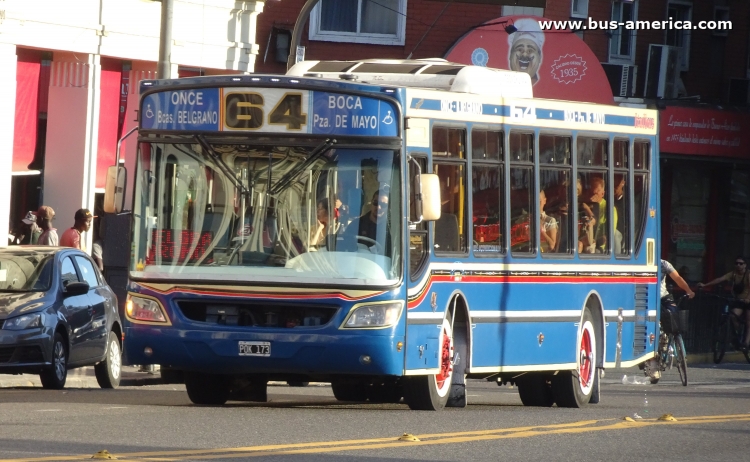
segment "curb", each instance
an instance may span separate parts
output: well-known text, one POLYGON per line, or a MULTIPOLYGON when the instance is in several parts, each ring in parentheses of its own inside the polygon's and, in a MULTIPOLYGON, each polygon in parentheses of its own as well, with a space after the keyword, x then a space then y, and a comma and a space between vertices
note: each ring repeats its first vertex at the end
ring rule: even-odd
MULTIPOLYGON (((137 368, 124 367, 122 371, 122 375, 119 387, 147 386, 148 385, 163 385, 161 377, 158 373, 154 374, 139 372, 137 368)), ((75 369, 68 371, 68 376, 66 382, 65 388, 100 388, 96 379, 93 367, 82 367, 84 368, 75 369)), ((17 375, 0 375, 0 388, 35 387, 42 387, 41 381, 38 375, 30 374, 21 374, 17 375)))

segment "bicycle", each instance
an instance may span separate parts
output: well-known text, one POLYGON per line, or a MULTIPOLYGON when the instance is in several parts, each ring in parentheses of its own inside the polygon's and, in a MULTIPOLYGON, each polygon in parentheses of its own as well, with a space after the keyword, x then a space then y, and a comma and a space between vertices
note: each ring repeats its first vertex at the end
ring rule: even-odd
POLYGON ((661 372, 672 369, 676 362, 682 385, 686 387, 688 382, 687 373, 687 365, 686 352, 681 332, 683 330, 686 323, 680 322, 679 316, 681 303, 688 297, 685 295, 678 300, 677 305, 678 311, 675 319, 674 314, 669 310, 662 306, 662 321, 669 323, 669 332, 665 332, 665 326, 660 321, 660 333, 657 354, 655 359, 659 374, 657 375, 651 370, 647 362, 644 371, 649 378, 651 383, 656 384, 660 380, 661 372))
POLYGON ((731 344, 736 351, 742 351, 749 364, 750 362, 750 354, 747 349, 740 348, 742 344, 742 339, 745 328, 744 316, 735 314, 732 308, 732 302, 736 300, 731 297, 713 294, 714 297, 724 301, 719 317, 719 321, 714 330, 712 343, 713 347, 713 359, 715 364, 719 364, 722 360, 727 350, 727 346, 731 344))

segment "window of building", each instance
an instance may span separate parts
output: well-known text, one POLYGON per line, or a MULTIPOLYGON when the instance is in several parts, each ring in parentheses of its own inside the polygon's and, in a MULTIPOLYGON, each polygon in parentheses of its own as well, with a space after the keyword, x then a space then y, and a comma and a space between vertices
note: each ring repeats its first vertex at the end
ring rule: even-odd
MULTIPOLYGON (((635 55, 635 45, 636 33, 635 28, 628 29, 621 25, 618 29, 610 31, 610 62, 618 62, 633 63, 635 55)), ((637 20, 637 1, 621 0, 614 0, 612 4, 612 21, 623 23, 637 20)))
POLYGON ((608 154, 608 140, 585 137, 578 137, 577 142, 578 173, 577 184, 578 210, 578 248, 579 254, 609 254, 610 243, 609 238, 609 211, 607 202, 608 154))
MULTIPOLYGON (((679 65, 679 71, 687 71, 689 67, 690 41, 691 31, 687 29, 667 28, 665 32, 665 44, 680 48, 679 65)), ((692 21, 692 1, 678 0, 670 0, 667 6, 667 18, 676 21, 692 21)))
POLYGON ((474 254, 479 256, 500 253, 504 251, 504 225, 503 212, 504 173, 502 159, 503 132, 497 131, 481 130, 473 129, 471 137, 472 163, 473 243, 474 254))
POLYGON ((588 15, 589 0, 571 0, 571 17, 587 17, 588 15))
POLYGON ((511 132, 509 142, 510 156, 510 217, 511 221, 510 238, 511 251, 513 255, 524 254, 532 254, 535 247, 535 241, 531 237, 536 235, 537 221, 530 218, 536 215, 534 203, 534 135, 530 133, 511 132))
POLYGON ((502 16, 511 16, 515 15, 544 17, 544 8, 540 7, 522 6, 514 6, 506 5, 502 6, 501 13, 502 16))
POLYGON ((433 173, 438 175, 441 188, 441 216, 434 224, 434 247, 436 253, 455 252, 465 253, 467 249, 466 238, 467 226, 466 161, 465 145, 466 132, 462 129, 439 127, 434 127, 432 133, 433 155, 433 173))
POLYGON ((404 45, 405 23, 407 0, 321 0, 310 14, 310 40, 391 45, 404 45))
POLYGON ((568 254, 571 250, 572 235, 569 209, 571 194, 571 136, 566 136, 540 134, 538 143, 539 147, 540 169, 539 168, 540 202, 540 249, 543 255, 549 253, 559 253, 568 254))

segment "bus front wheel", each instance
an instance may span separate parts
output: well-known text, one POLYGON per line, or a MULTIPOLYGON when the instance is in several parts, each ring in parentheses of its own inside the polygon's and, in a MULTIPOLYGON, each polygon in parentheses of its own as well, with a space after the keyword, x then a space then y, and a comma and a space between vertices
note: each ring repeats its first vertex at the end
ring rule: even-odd
POLYGON ((210 374, 190 372, 185 372, 184 378, 186 390, 189 398, 194 404, 203 405, 212 405, 216 406, 225 404, 229 397, 230 391, 230 385, 228 377, 216 374, 210 374))
POLYGON ((438 344, 440 361, 438 374, 407 377, 405 381, 404 396, 407 403, 412 410, 440 410, 444 408, 449 398, 452 383, 453 373, 454 348, 452 327, 448 320, 444 319, 438 344))
POLYGON ((579 408, 588 404, 592 396, 597 378, 596 369, 597 360, 596 355, 596 331, 593 325, 593 319, 588 309, 584 314, 578 336, 577 356, 576 361, 578 368, 574 371, 562 371, 553 377, 552 386, 555 401, 559 407, 579 408))

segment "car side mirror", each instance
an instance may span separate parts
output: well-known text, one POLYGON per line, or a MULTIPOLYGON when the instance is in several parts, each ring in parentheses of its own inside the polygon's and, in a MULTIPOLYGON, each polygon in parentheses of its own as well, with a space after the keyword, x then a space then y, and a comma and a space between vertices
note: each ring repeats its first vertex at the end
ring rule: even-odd
POLYGON ((64 295, 67 297, 71 296, 87 294, 90 288, 89 284, 86 282, 71 282, 65 286, 64 295))

